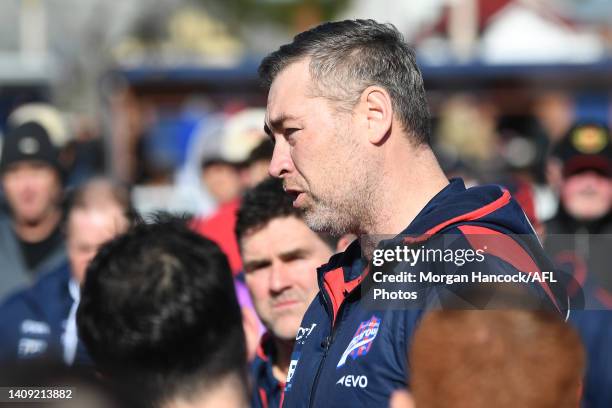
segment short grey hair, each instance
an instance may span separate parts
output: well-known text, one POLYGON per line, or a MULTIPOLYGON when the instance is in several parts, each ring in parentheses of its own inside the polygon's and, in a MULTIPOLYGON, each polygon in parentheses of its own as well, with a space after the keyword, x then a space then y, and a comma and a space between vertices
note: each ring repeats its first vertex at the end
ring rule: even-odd
POLYGON ((406 43, 400 32, 392 24, 382 24, 372 20, 345 20, 345 21, 325 23, 297 35, 291 43, 284 45, 264 58, 260 64, 258 72, 265 86, 269 88, 278 74, 289 65, 305 58, 310 58, 309 70, 315 86, 314 93, 337 103, 338 109, 350 112, 358 101, 362 91, 369 86, 377 85, 385 89, 390 95, 396 116, 416 144, 429 143, 430 125, 430 117, 421 73, 417 65, 414 49, 406 43))

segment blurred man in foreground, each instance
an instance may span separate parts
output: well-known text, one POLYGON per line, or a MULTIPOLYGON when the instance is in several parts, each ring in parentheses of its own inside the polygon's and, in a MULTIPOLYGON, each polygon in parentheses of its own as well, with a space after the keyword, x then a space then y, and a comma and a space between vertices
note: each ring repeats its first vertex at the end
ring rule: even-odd
POLYGON ((174 408, 193 407, 214 407, 241 408, 247 406, 246 387, 246 356, 241 316, 227 259, 216 245, 189 229, 184 221, 162 216, 151 224, 141 224, 102 247, 88 268, 77 317, 80 336, 102 375, 111 381, 120 394, 130 398, 135 406, 174 408))
POLYGON ((64 264, 55 270, 43 275, 34 286, 14 294, 0 308, 0 361, 40 358, 61 361, 72 366, 79 350, 79 357, 85 358, 79 343, 76 330, 76 312, 79 302, 81 286, 85 278, 86 267, 101 245, 126 230, 134 216, 127 189, 114 184, 109 179, 94 179, 77 189, 71 198, 67 218, 67 241, 69 264, 64 264))
POLYGON ((310 328, 299 328, 303 315, 318 291, 316 269, 336 251, 335 242, 326 235, 320 235, 310 230, 303 220, 301 212, 292 206, 292 200, 284 193, 281 181, 274 179, 267 179, 245 194, 237 215, 236 232, 241 251, 245 273, 245 280, 258 315, 268 331, 263 337, 251 370, 254 382, 251 402, 253 407, 272 408, 281 406, 285 379, 289 368, 291 352, 296 341, 300 341, 309 335, 310 328))
POLYGON ((62 170, 60 166, 58 149, 53 144, 46 130, 36 122, 27 122, 14 128, 4 137, 0 162, 0 171, 2 187, 9 210, 8 215, 0 214, 0 299, 13 290, 31 283, 41 271, 47 271, 55 268, 65 261, 65 251, 64 240, 61 230, 62 170))
POLYGON ((578 334, 557 315, 544 312, 509 310, 485 311, 447 311, 434 311, 425 316, 413 339, 409 355, 412 373, 411 380, 411 398, 404 392, 396 392, 391 402, 391 408, 486 408, 490 407, 503 408, 525 407, 534 408, 575 408, 579 406, 582 381, 585 368, 585 353, 578 334))

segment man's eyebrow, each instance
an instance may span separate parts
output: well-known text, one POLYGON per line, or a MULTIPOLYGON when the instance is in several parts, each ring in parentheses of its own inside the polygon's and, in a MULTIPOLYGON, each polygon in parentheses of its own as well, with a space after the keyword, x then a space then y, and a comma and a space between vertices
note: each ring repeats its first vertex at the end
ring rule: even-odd
POLYGON ((256 259, 249 261, 245 262, 244 266, 243 267, 246 272, 249 272, 256 269, 265 267, 271 264, 270 260, 268 259, 256 259))
POLYGON ((307 255, 308 255, 309 251, 307 249, 303 248, 297 248, 295 249, 286 251, 280 254, 279 253, 279 257, 285 261, 291 260, 297 258, 303 257, 307 255))
POLYGON ((264 131, 271 135, 272 131, 282 129, 284 121, 295 120, 299 120, 298 116, 282 113, 277 117, 269 120, 269 124, 265 123, 264 127, 264 131))

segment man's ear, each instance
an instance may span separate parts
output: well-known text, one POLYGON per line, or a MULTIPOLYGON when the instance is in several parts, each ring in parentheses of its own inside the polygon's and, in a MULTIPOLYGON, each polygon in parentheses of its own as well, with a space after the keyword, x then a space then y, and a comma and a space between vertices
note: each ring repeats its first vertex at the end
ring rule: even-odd
POLYGON ((364 107, 366 115, 368 138, 369 142, 377 145, 383 143, 391 128, 393 116, 393 111, 390 94, 385 89, 379 86, 370 86, 363 91, 361 97, 361 101, 364 107))

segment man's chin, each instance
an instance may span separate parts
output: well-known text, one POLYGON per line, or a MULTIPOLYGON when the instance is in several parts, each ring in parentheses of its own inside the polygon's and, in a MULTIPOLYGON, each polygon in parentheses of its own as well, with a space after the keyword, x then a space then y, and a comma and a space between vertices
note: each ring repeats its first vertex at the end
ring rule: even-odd
POLYGON ((341 235, 345 233, 342 229, 338 222, 339 217, 334 215, 330 212, 318 211, 311 211, 304 211, 304 220, 310 229, 316 232, 321 233, 328 233, 334 235, 341 235))
POLYGON ((38 213, 20 213, 22 214, 17 214, 15 218, 16 219, 22 224, 34 226, 39 224, 44 218, 42 214, 38 213))
POLYGON ((277 319, 277 321, 269 327, 276 338, 285 341, 294 341, 301 322, 301 317, 299 318, 296 316, 285 316, 285 318, 277 319))
POLYGON ((275 338, 279 340, 287 342, 291 341, 291 342, 295 341, 296 336, 299 328, 299 325, 298 327, 292 328, 283 328, 275 330, 272 330, 273 333, 275 338))

